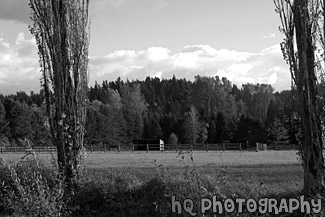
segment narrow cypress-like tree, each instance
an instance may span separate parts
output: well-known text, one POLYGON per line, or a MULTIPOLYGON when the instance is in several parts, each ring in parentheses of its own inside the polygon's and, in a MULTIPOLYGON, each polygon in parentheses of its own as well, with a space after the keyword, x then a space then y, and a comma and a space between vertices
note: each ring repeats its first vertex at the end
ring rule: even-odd
POLYGON ((1 100, 0 101, 0 139, 5 136, 5 132, 8 124, 7 125, 6 117, 6 113, 5 108, 1 100))
POLYGON ((294 84, 294 90, 296 90, 298 98, 299 112, 301 118, 302 128, 302 154, 304 173, 304 190, 305 194, 312 196, 325 193, 325 169, 323 154, 323 147, 320 114, 320 101, 318 100, 317 75, 322 73, 321 69, 325 56, 322 57, 318 55, 319 51, 324 51, 324 34, 322 30, 324 29, 324 0, 274 0, 276 10, 279 14, 281 19, 282 25, 281 31, 284 33, 285 37, 284 41, 281 45, 285 60, 289 63, 291 74, 294 84))
POLYGON ((188 113, 186 113, 185 121, 183 126, 184 132, 184 136, 185 142, 192 144, 196 144, 199 137, 200 130, 201 128, 201 124, 199 121, 199 115, 194 105, 191 105, 190 109, 188 113))
POLYGON ((88 103, 87 95, 88 75, 88 48, 89 44, 88 23, 88 10, 89 0, 30 0, 31 16, 33 24, 30 28, 31 32, 36 38, 42 75, 43 86, 52 140, 53 144, 57 146, 58 164, 60 171, 66 179, 67 183, 73 186, 76 182, 80 165, 80 153, 83 147, 83 141, 86 112, 86 108, 88 103))

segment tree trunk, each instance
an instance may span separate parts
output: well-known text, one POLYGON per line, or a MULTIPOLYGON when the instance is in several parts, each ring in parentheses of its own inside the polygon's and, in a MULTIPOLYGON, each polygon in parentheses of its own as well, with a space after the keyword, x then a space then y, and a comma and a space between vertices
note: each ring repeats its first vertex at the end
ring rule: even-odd
POLYGON ((313 43, 313 33, 311 27, 311 23, 308 10, 308 1, 304 0, 296 0, 294 4, 294 20, 296 32, 296 38, 298 55, 299 69, 295 72, 300 104, 300 112, 302 119, 303 152, 304 172, 304 190, 305 194, 313 196, 320 193, 324 193, 325 186, 324 183, 324 161, 322 153, 323 147, 321 135, 321 127, 319 107, 317 99, 316 74, 314 65, 315 61, 315 57, 313 43))
POLYGON ((85 121, 87 103, 88 77, 88 51, 89 39, 87 30, 88 18, 88 10, 89 0, 71 0, 67 1, 63 0, 30 0, 30 6, 32 10, 32 19, 35 24, 31 27, 31 31, 35 36, 38 47, 40 59, 40 63, 43 76, 43 87, 45 91, 46 105, 53 144, 57 146, 57 158, 59 170, 62 175, 66 180, 69 187, 75 186, 80 165, 80 153, 83 146, 83 140, 85 121))

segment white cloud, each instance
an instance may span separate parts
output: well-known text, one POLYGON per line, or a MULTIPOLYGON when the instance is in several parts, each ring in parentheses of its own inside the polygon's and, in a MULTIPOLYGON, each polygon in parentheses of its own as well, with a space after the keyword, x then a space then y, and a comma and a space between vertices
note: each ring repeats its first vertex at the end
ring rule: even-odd
POLYGON ((3 50, 4 49, 9 48, 10 45, 11 44, 7 42, 3 36, 3 34, 0 34, 0 52, 2 47, 3 50))
MULTIPOLYGON (((241 84, 249 82, 254 83, 269 83, 278 90, 286 89, 290 88, 290 74, 287 66, 283 60, 281 50, 279 45, 272 46, 256 53, 241 52, 232 50, 224 49, 218 50, 208 45, 188 45, 177 51, 172 51, 166 48, 160 47, 153 47, 143 50, 118 50, 101 57, 92 56, 89 63, 90 73, 90 85, 94 85, 94 81, 111 80, 115 80, 119 77, 130 80, 137 79, 141 80, 148 76, 163 78, 170 78, 174 75, 179 78, 184 78, 193 80, 195 75, 227 77, 232 83, 241 84)), ((35 40, 26 38, 24 34, 19 33, 14 43, 9 44, 0 33, 0 93, 15 93, 16 91, 23 90, 28 92, 32 90, 38 91, 40 87, 39 79, 41 78, 39 67, 37 51, 35 40)))
POLYGON ((192 53, 188 52, 186 53, 178 53, 176 54, 172 57, 173 59, 175 69, 181 68, 182 69, 194 70, 198 68, 198 64, 200 60, 200 58, 197 53, 193 52, 192 53))
POLYGON ((276 37, 276 35, 272 33, 264 36, 262 37, 265 39, 275 39, 276 37))
POLYGON ((157 47, 151 47, 147 49, 147 51, 148 59, 154 61, 161 61, 167 59, 169 56, 170 50, 166 49, 167 48, 157 47))
POLYGON ((195 75, 226 77, 234 83, 241 84, 249 82, 254 83, 268 83, 273 85, 277 90, 281 90, 290 88, 290 74, 287 66, 283 60, 281 50, 279 45, 275 45, 265 49, 257 53, 241 52, 225 49, 218 50, 208 45, 187 45, 178 51, 174 52, 162 47, 151 47, 146 50, 134 51, 116 51, 103 58, 92 59, 90 62, 91 69, 90 78, 91 82, 100 81, 104 79, 113 80, 120 76, 123 79, 143 79, 148 76, 156 76, 164 78, 170 78, 173 74, 180 78, 184 77, 193 80, 195 75))
POLYGON ((23 33, 19 33, 15 43, 11 44, 2 37, 0 40, 0 81, 1 85, 0 88, 0 92, 5 94, 10 93, 15 93, 16 91, 23 90, 27 91, 34 90, 38 91, 40 87, 39 80, 41 76, 39 70, 39 66, 36 45, 34 39, 26 39, 23 33))

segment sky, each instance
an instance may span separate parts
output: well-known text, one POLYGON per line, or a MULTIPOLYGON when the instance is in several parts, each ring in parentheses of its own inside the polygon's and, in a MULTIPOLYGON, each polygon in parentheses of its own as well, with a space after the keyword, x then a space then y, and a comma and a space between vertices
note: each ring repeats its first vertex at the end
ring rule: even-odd
MULTIPOLYGON (((89 10, 91 22, 90 29, 89 66, 89 85, 93 86, 96 81, 101 84, 103 80, 114 81, 119 77, 125 80, 144 80, 147 76, 168 79, 174 75, 178 78, 185 78, 193 81, 196 75, 225 77, 233 83, 239 85, 245 83, 269 83, 278 91, 290 88, 290 73, 281 53, 280 45, 284 37, 279 31, 280 20, 274 9, 273 0, 91 0, 89 10)), ((0 0, 0 94, 11 94, 20 91, 39 91, 41 75, 39 67, 36 43, 27 26, 31 24, 28 0, 0 0)))

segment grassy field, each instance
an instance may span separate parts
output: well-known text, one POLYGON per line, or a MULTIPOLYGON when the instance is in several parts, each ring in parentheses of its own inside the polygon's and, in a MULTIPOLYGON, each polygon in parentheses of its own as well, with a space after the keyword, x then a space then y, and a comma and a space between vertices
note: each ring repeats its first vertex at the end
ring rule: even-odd
MULTIPOLYGON (((150 153, 142 152, 105 152, 107 153, 99 152, 87 152, 85 159, 85 166, 90 169, 102 168, 100 169, 109 168, 122 168, 129 167, 142 168, 153 167, 160 165, 167 167, 180 167, 185 165, 183 164, 192 164, 188 153, 184 152, 184 160, 179 153, 173 152, 148 152, 150 153)), ((193 161, 196 166, 237 166, 268 165, 272 164, 275 165, 280 164, 295 165, 299 163, 296 156, 296 151, 264 151, 260 152, 238 151, 212 151, 208 152, 202 151, 192 152, 193 161)), ((0 155, 5 161, 16 162, 22 158, 23 154, 8 153, 0 154, 0 155)), ((47 164, 51 161, 52 155, 41 153, 36 155, 47 164)))
MULTIPOLYGON (((85 204, 80 207, 84 207, 90 203, 97 204, 99 200, 106 200, 103 205, 112 204, 112 200, 122 201, 123 197, 132 198, 125 209, 132 209, 137 212, 139 204, 146 204, 165 196, 168 189, 173 189, 172 193, 180 196, 199 199, 202 195, 201 186, 205 188, 209 194, 224 195, 225 197, 254 198, 272 197, 279 198, 297 197, 301 192, 303 181, 303 171, 296 156, 296 151, 264 151, 260 152, 236 151, 217 151, 209 152, 197 151, 192 153, 161 152, 125 152, 87 153, 83 164, 84 166, 82 178, 83 187, 79 194, 85 204), (157 181, 157 177, 164 182, 157 181), (137 192, 131 189, 138 189, 137 192), (118 199, 111 199, 117 196, 118 199)), ((22 158, 22 154, 5 153, 0 155, 5 161, 13 163, 17 162, 22 158)), ((54 158, 49 154, 39 154, 37 158, 47 166, 54 158)), ((169 202, 161 202, 167 211, 169 202)), ((97 212, 108 212, 111 208, 106 208, 97 212)), ((121 216, 120 214, 114 213, 110 216, 121 216)), ((113 211, 121 205, 113 206, 113 211)), ((86 211, 94 212, 93 208, 86 211)), ((154 208, 147 206, 148 210, 154 208)), ((143 216, 139 214, 134 216, 143 216)))
POLYGON ((85 162, 85 166, 87 173, 91 173, 95 178, 96 176, 103 177, 109 171, 131 174, 138 183, 146 182, 155 176, 157 172, 163 171, 174 179, 181 179, 182 175, 188 170, 196 170, 202 180, 207 181, 214 186, 222 186, 227 185, 227 191, 236 190, 234 191, 243 190, 242 194, 253 194, 255 190, 267 194, 280 194, 290 192, 297 192, 302 189, 303 171, 296 156, 296 151, 267 151, 261 152, 218 151, 214 152, 193 152, 192 155, 186 153, 182 155, 174 152, 162 153, 145 153, 141 152, 131 153, 111 153, 107 154, 97 153, 89 153, 86 158, 85 162), (229 188, 229 185, 234 185, 236 188, 229 188))
MULTIPOLYGON (((83 164, 87 179, 105 179, 106 174, 117 173, 126 173, 133 177, 136 183, 141 184, 151 179, 158 172, 162 171, 175 179, 179 178, 181 174, 187 170, 195 168, 196 172, 199 173, 202 180, 207 180, 214 185, 228 183, 251 185, 266 188, 268 193, 296 192, 302 188, 303 172, 296 156, 296 151, 265 151, 261 152, 233 151, 216 151, 212 152, 196 151, 198 152, 180 154, 175 152, 148 152, 125 152, 87 153, 83 164), (225 181, 220 183, 220 179, 225 181)), ((0 155, 6 162, 17 162, 22 158, 23 154, 7 153, 0 155)), ((42 153, 37 155, 41 162, 49 165, 53 157, 49 154, 42 153)))

